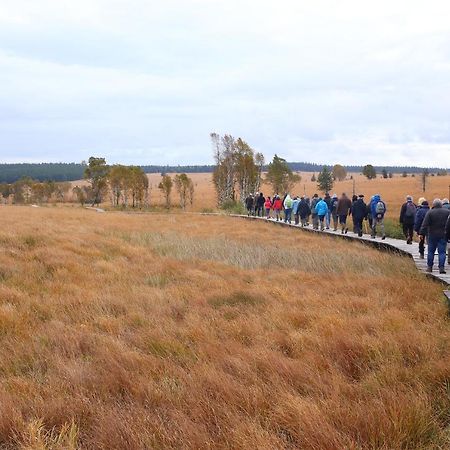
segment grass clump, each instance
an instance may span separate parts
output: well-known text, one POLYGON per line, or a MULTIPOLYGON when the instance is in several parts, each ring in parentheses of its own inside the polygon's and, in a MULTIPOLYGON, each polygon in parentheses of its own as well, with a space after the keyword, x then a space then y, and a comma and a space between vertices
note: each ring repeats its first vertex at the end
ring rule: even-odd
POLYGON ((211 306, 215 308, 219 308, 225 306, 233 307, 246 306, 253 306, 258 305, 264 303, 264 299, 262 297, 258 297, 250 293, 246 292, 239 291, 231 294, 232 295, 218 296, 209 299, 208 302, 211 306))

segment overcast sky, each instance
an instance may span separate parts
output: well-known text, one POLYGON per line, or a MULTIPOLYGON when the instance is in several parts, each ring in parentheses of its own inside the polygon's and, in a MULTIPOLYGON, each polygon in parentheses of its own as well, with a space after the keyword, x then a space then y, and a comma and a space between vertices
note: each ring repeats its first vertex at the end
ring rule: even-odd
POLYGON ((212 131, 240 136, 269 159, 276 153, 291 161, 450 166, 450 2, 446 0, 407 1, 391 0, 163 0, 0 0, 0 162, 82 161, 92 155, 105 156, 110 163, 159 164, 212 163, 209 135, 212 131))

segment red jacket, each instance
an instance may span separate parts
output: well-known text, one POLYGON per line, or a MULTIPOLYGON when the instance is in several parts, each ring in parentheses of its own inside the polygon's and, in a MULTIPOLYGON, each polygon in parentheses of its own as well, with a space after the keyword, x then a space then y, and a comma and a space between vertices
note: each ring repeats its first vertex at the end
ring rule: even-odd
POLYGON ((267 199, 266 200, 264 205, 266 209, 271 209, 272 203, 271 205, 271 200, 267 199))
POLYGON ((274 209, 281 210, 282 208, 282 203, 281 199, 277 199, 274 201, 273 208, 274 209))

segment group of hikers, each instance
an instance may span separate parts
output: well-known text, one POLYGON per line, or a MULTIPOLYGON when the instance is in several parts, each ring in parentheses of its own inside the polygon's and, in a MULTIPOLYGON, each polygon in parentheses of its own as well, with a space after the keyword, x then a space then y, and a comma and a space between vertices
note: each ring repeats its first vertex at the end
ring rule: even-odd
MULTIPOLYGON (((365 202, 363 194, 355 195, 350 199, 344 192, 340 197, 327 193, 322 197, 315 193, 311 199, 306 196, 299 196, 291 197, 288 192, 282 199, 278 194, 271 197, 265 197, 263 193, 259 193, 254 196, 250 194, 245 200, 245 204, 249 217, 250 215, 292 223, 292 217, 295 224, 304 227, 312 224, 314 230, 329 230, 332 226, 333 231, 337 231, 339 226, 341 234, 348 234, 348 221, 351 216, 353 223, 353 230, 359 237, 363 236, 364 226, 367 222, 372 239, 376 239, 378 229, 383 241, 386 237, 384 220, 387 209, 386 204, 379 194, 372 196, 369 202, 365 202)), ((435 199, 431 206, 425 198, 420 198, 417 205, 413 201, 413 197, 408 195, 405 202, 401 207, 399 220, 407 243, 412 245, 415 231, 419 238, 419 250, 420 258, 425 258, 425 244, 428 243, 427 266, 428 272, 432 272, 435 252, 438 251, 439 267, 439 272, 445 275, 445 265, 447 246, 447 242, 450 238, 450 204, 448 199, 435 199)))

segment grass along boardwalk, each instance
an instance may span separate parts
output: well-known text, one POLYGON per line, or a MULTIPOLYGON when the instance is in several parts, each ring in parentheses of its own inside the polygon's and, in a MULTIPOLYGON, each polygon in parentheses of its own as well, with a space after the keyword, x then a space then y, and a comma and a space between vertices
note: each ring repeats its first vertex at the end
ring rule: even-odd
MULTIPOLYGON (((277 221, 274 219, 267 219, 264 217, 259 217, 243 215, 231 215, 235 217, 253 220, 260 220, 279 225, 292 227, 298 229, 309 232, 320 234, 351 240, 355 240, 363 242, 382 250, 395 252, 412 258, 418 270, 427 276, 439 281, 450 287, 450 271, 445 274, 439 274, 438 270, 436 265, 432 273, 426 272, 427 266, 426 258, 420 260, 417 244, 407 245, 406 241, 387 237, 383 241, 378 236, 375 240, 366 234, 361 237, 349 230, 347 234, 341 234, 340 230, 334 232, 332 229, 320 231, 313 229, 312 225, 304 227, 300 225, 290 224, 283 221, 277 221)), ((435 259, 435 265, 438 262, 435 259)), ((437 253, 435 257, 437 258, 437 253)))

